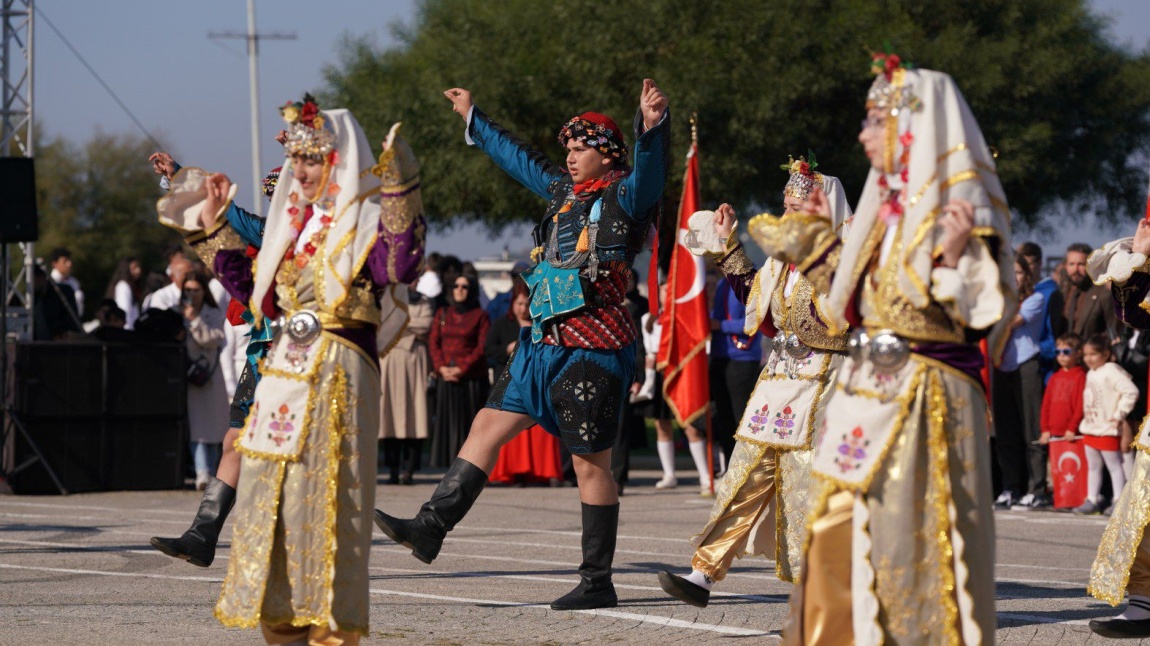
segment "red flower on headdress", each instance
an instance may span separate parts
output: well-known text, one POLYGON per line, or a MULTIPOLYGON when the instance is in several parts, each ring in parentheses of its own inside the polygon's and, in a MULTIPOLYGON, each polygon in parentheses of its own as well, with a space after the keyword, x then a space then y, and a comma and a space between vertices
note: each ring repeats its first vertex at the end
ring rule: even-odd
POLYGON ((314 102, 308 101, 303 104, 300 115, 300 118, 303 123, 309 127, 313 127, 313 119, 319 112, 318 107, 314 102))
POLYGON ((885 72, 889 74, 899 67, 901 64, 901 58, 896 54, 889 54, 885 60, 885 72))
POLYGON ((810 175, 810 164, 804 161, 799 163, 799 167, 798 170, 800 174, 806 175, 810 175))

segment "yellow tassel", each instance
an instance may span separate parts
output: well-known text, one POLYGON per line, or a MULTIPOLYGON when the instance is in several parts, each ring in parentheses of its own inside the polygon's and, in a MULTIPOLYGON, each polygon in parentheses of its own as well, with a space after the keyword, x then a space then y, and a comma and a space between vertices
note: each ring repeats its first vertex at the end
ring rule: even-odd
POLYGON ((577 253, 585 253, 589 251, 589 239, 588 228, 585 227, 582 231, 577 241, 576 250, 577 253))
POLYGON ((542 246, 538 246, 533 248, 530 254, 531 261, 537 263, 542 259, 544 253, 544 249, 542 246))

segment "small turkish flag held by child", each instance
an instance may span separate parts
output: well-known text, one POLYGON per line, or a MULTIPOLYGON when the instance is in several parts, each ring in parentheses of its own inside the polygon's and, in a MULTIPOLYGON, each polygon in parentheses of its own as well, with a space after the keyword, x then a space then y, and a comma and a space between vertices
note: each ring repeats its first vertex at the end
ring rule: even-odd
POLYGON ((1055 508, 1074 508, 1084 503, 1087 495, 1087 469, 1084 442, 1080 439, 1072 441, 1053 441, 1048 444, 1053 486, 1053 500, 1055 508))

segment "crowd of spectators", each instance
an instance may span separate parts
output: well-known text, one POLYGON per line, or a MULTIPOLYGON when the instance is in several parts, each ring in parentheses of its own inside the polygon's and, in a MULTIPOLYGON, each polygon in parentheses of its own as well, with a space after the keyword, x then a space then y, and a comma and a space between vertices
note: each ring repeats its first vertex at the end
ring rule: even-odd
MULTIPOLYGON (((1081 513, 1103 512, 1120 492, 1131 464, 1131 439, 1146 412, 1150 336, 1117 323, 1109 288, 1093 284, 1085 270, 1091 247, 1073 243, 1049 276, 1044 271, 1042 247, 1028 241, 1018 248, 1014 270, 1021 303, 999 364, 990 368, 996 509, 1043 509, 1053 505, 1048 450, 1051 441, 1082 441, 1088 470, 1088 499, 1074 509, 1081 513)), ((383 397, 379 435, 381 464, 389 470, 388 483, 411 484, 426 451, 431 467, 445 467, 454 459, 490 389, 530 325, 528 289, 520 275, 529 265, 519 262, 511 270, 511 289, 488 297, 473 264, 452 256, 430 253, 425 273, 408 288, 408 325, 381 363, 383 397)), ((120 260, 89 321, 83 321, 85 291, 73 275, 72 254, 65 248, 51 250, 46 268, 35 271, 35 340, 62 340, 87 335, 106 340, 169 340, 185 345, 188 362, 189 430, 197 485, 206 482, 218 463, 228 404, 244 362, 248 326, 226 323, 229 295, 203 264, 173 245, 165 271, 148 274, 134 256, 120 260)), ((714 462, 708 460, 705 433, 691 426, 682 429, 703 493, 710 491, 713 474, 721 473, 734 448, 734 435, 765 358, 761 336, 744 334, 744 308, 723 278, 713 277, 710 283, 712 337, 709 348, 714 462)), ((637 376, 624 410, 612 468, 621 490, 627 479, 630 449, 646 445, 648 420, 654 420, 656 452, 664 472, 655 487, 676 488, 674 423, 662 393, 662 376, 655 366, 661 327, 648 313, 648 300, 638 292, 638 275, 633 273, 626 301, 643 343, 637 347, 637 376)), ((492 475, 492 482, 565 484, 575 475, 557 440, 535 426, 506 447, 492 475)))

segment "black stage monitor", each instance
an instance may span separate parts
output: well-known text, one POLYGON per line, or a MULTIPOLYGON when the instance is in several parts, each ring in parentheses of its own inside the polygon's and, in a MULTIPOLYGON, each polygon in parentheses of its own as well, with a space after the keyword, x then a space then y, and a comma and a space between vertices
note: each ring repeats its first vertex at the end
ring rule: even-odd
POLYGON ((33 159, 25 157, 0 157, 0 243, 31 242, 38 240, 38 221, 33 163, 33 159))

